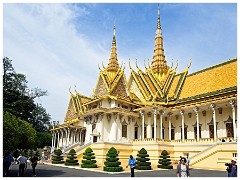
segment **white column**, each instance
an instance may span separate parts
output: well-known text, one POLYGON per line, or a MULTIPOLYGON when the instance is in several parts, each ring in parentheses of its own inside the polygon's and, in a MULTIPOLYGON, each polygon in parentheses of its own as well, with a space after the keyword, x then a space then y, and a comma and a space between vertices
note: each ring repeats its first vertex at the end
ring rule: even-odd
POLYGON ((233 122, 233 126, 234 140, 236 140, 236 133, 237 135, 236 130, 236 104, 234 100, 232 100, 229 102, 232 108, 232 112, 233 122))
POLYGON ((100 134, 99 141, 103 141, 104 137, 103 139, 104 136, 103 135, 104 131, 103 126, 103 118, 104 114, 103 113, 99 115, 99 124, 100 128, 99 126, 100 132, 100 134))
POLYGON ((157 114, 157 110, 155 107, 153 111, 154 111, 154 139, 156 142, 156 137, 157 133, 156 128, 156 122, 157 116, 156 118, 157 114))
POLYGON ((166 112, 163 110, 158 111, 160 112, 160 139, 163 139, 163 135, 162 137, 163 131, 163 124, 162 119, 163 121, 163 114, 166 112))
POLYGON ((153 113, 149 112, 147 114, 148 119, 147 128, 147 138, 152 138, 152 134, 151 131, 152 133, 151 119, 151 114, 153 113))
POLYGON ((180 110, 181 117, 182 121, 182 142, 186 141, 185 140, 185 134, 184 130, 185 132, 184 123, 184 110, 180 110))
POLYGON ((214 131, 214 141, 218 140, 217 139, 217 133, 216 120, 216 115, 215 108, 215 104, 211 104, 210 106, 212 109, 213 113, 213 117, 214 131))
POLYGON ((197 107, 195 107, 194 110, 196 114, 196 118, 197 132, 197 141, 199 141, 199 115, 198 117, 199 108, 197 107))
POLYGON ((59 130, 57 132, 58 134, 57 147, 58 150, 60 143, 60 131, 59 130))
POLYGON ((171 140, 171 117, 172 113, 170 112, 168 113, 169 117, 169 140, 171 140))
POLYGON ((141 138, 143 141, 144 137, 144 111, 140 111, 140 112, 142 119, 142 131, 141 138))
POLYGON ((75 129, 74 130, 73 139, 73 143, 76 143, 76 132, 77 128, 75 129))
POLYGON ((62 141, 61 146, 62 148, 64 144, 63 145, 64 141, 63 137, 64 133, 64 131, 65 130, 61 129, 61 143, 62 141))
POLYGON ((111 135, 113 136, 113 141, 115 142, 117 139, 117 122, 116 124, 117 118, 117 113, 113 113, 113 125, 112 123, 113 130, 111 135))
POLYGON ((53 148, 57 147, 56 146, 57 136, 57 131, 54 131, 54 137, 53 148))
POLYGON ((52 147, 54 147, 54 132, 52 130, 52 147))
POLYGON ((71 145, 70 144, 70 131, 71 133, 70 128, 68 128, 67 131, 68 135, 67 142, 67 146, 71 145))

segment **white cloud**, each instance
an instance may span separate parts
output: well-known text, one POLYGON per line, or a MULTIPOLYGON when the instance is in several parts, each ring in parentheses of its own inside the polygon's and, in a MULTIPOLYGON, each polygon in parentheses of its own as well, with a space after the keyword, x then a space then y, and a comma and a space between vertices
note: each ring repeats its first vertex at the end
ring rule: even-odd
POLYGON ((78 33, 73 23, 74 17, 80 17, 88 14, 86 9, 64 4, 4 4, 4 16, 3 26, 4 38, 3 45, 4 43, 3 55, 8 57, 13 60, 13 65, 16 71, 20 73, 26 74, 29 85, 32 88, 37 87, 45 89, 49 92, 49 96, 41 98, 42 104, 52 116, 53 120, 63 121, 65 114, 69 98, 68 88, 71 86, 73 91, 75 84, 79 92, 87 95, 91 95, 97 79, 98 73, 96 64, 105 58, 99 49, 92 49, 91 42, 87 41, 87 35, 78 33), (78 11, 78 15, 73 13, 78 11))

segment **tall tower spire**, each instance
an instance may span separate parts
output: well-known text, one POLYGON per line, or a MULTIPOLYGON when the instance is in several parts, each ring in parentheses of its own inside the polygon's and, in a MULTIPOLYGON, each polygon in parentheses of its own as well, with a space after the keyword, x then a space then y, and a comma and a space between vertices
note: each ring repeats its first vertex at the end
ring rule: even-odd
POLYGON ((112 71, 117 71, 119 68, 118 60, 117 56, 116 41, 116 31, 115 22, 114 24, 114 28, 113 37, 111 50, 110 57, 108 65, 106 69, 112 71))
POLYGON ((155 36, 155 40, 154 53, 152 62, 151 67, 154 73, 158 73, 161 74, 166 73, 168 68, 167 65, 164 53, 163 45, 163 41, 162 32, 160 21, 160 9, 158 4, 158 18, 156 32, 155 36))

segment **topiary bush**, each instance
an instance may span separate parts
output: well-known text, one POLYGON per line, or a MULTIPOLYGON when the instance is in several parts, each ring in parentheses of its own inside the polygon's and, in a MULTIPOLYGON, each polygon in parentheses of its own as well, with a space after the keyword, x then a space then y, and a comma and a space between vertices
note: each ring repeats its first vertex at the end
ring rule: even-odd
POLYGON ((41 160, 40 155, 39 149, 38 151, 37 149, 35 153, 38 158, 38 160, 41 160))
POLYGON ((171 160, 169 155, 167 151, 165 150, 163 150, 160 156, 160 158, 158 162, 159 163, 158 168, 169 169, 173 169, 173 166, 171 164, 171 160))
POLYGON ((66 159, 65 165, 70 166, 72 166, 79 165, 78 160, 75 158, 77 158, 76 153, 77 152, 73 149, 71 149, 67 156, 67 161, 66 159))
POLYGON ((116 156, 118 156, 117 150, 113 147, 111 147, 108 152, 107 154, 106 161, 104 163, 105 165, 103 170, 105 171, 112 172, 119 172, 123 170, 124 169, 120 166, 121 164, 121 162, 117 161, 120 159, 116 156))
POLYGON ((83 158, 81 166, 83 168, 97 168, 96 159, 95 161, 95 156, 94 156, 95 154, 91 148, 87 148, 83 154, 84 155, 83 158))
POLYGON ((33 157, 34 153, 32 149, 31 149, 29 150, 28 151, 28 157, 31 158, 33 157))
POLYGON ((52 164, 60 164, 64 163, 61 149, 56 149, 58 150, 54 150, 54 155, 52 155, 52 164))
POLYGON ((150 160, 150 158, 146 158, 150 156, 148 155, 146 150, 143 148, 139 151, 139 154, 137 154, 138 158, 136 158, 137 162, 136 161, 137 166, 136 164, 136 169, 141 170, 151 170, 151 162, 146 162, 150 160))

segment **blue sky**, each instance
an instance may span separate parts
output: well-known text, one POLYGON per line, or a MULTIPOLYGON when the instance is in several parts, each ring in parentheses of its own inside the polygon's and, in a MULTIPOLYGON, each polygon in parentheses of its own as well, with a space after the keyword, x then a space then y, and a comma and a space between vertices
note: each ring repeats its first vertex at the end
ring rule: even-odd
MULTIPOLYGON (((128 58, 131 60, 132 67, 136 69, 134 65, 137 58, 140 69, 141 67, 144 71, 144 60, 152 60, 154 44, 154 39, 157 21, 157 3, 116 3, 86 4, 82 3, 78 4, 13 4, 3 4, 3 56, 6 56, 13 60, 13 66, 17 72, 25 74, 29 83, 30 88, 38 87, 48 91, 49 95, 38 100, 46 108, 52 119, 62 122, 65 116, 69 98, 69 86, 73 93, 75 84, 77 91, 88 96, 91 96, 96 83, 99 72, 98 67, 102 62, 107 65, 110 53, 114 21, 116 25, 117 50, 119 63, 125 63, 126 67, 125 69, 127 80, 129 76, 128 58)), ((177 72, 184 70, 192 58, 192 64, 190 68, 190 73, 197 71, 233 58, 237 57, 237 4, 216 3, 212 4, 208 3, 206 4, 160 3, 161 24, 163 35, 165 54, 168 65, 171 65, 172 59, 179 64, 177 72)))

